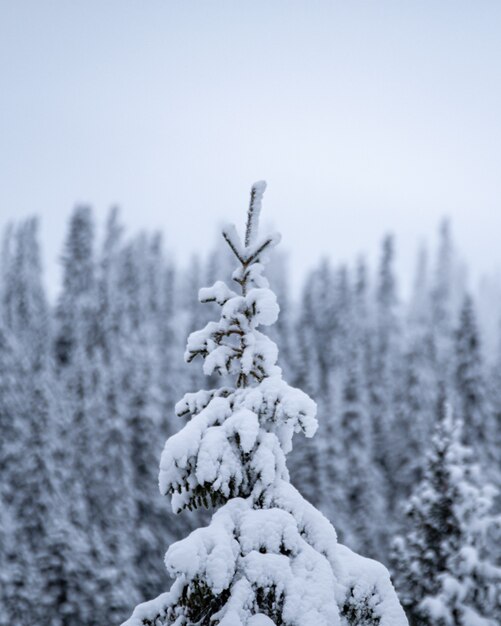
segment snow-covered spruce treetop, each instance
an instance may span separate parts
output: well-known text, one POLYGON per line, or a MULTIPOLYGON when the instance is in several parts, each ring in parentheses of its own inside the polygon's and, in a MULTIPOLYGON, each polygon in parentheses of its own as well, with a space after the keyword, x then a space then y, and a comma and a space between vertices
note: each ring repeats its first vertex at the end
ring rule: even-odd
POLYGON ((216 302, 221 308, 221 318, 189 336, 185 357, 188 362, 202 356, 205 375, 216 373, 234 378, 234 386, 189 393, 176 405, 177 414, 187 419, 186 425, 166 442, 160 465, 160 491, 171 496, 174 513, 204 505, 219 507, 210 524, 171 546, 164 559, 168 572, 175 580, 169 592, 137 607, 126 626, 213 626, 356 626, 404 626, 408 623, 383 565, 359 556, 337 543, 336 532, 326 518, 303 498, 290 483, 285 456, 291 450, 293 433, 302 432, 310 438, 317 428, 315 403, 303 392, 286 384, 276 363, 278 351, 274 343, 257 328, 275 323, 280 309, 263 273, 264 263, 279 239, 279 235, 258 235, 258 223, 265 183, 259 182, 253 185, 243 243, 233 226, 223 229, 223 236, 239 263, 233 275, 236 290, 221 282, 200 291, 200 302, 216 302))

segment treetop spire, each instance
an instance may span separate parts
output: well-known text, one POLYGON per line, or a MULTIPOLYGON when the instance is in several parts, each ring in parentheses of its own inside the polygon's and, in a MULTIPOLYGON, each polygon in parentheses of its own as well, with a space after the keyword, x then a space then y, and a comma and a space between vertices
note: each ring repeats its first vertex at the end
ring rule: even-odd
POLYGON ((247 217, 247 221, 245 239, 245 246, 249 247, 257 237, 259 225, 259 220, 262 203, 262 198, 267 186, 266 181, 262 180, 263 181, 258 181, 253 184, 251 189, 250 200, 247 217))

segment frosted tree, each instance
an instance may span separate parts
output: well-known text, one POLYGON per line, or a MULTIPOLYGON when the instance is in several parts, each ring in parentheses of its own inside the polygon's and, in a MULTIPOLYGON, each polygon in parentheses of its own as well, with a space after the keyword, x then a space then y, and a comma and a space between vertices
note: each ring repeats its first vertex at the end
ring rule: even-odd
POLYGON ((186 394, 176 407, 176 412, 187 420, 186 425, 166 442, 160 465, 160 492, 170 495, 174 512, 205 506, 219 507, 210 524, 169 547, 165 558, 166 568, 175 581, 170 591, 136 608, 127 626, 177 625, 264 626, 271 625, 309 626, 358 625, 403 626, 407 623, 384 566, 358 556, 338 543, 331 524, 291 486, 285 461, 296 431, 312 437, 316 429, 315 404, 305 393, 286 384, 277 365, 277 346, 257 328, 275 323, 279 311, 275 297, 262 273, 270 250, 278 243, 278 235, 258 235, 258 223, 265 183, 253 185, 243 243, 234 227, 225 228, 222 235, 240 264, 233 275, 239 293, 220 281, 200 291, 201 302, 216 302, 221 308, 221 318, 192 333, 187 342, 186 361, 201 357, 205 375, 216 373, 232 377, 233 385, 186 394))
MULTIPOLYGON (((383 519, 382 476, 374 462, 373 434, 365 373, 366 339, 363 326, 366 322, 364 316, 365 279, 361 265, 353 282, 346 267, 341 266, 336 273, 333 288, 333 299, 332 312, 334 319, 332 336, 334 361, 331 366, 330 395, 331 401, 324 417, 326 429, 318 431, 323 434, 322 458, 324 502, 324 511, 330 520, 334 520, 341 539, 352 548, 374 556, 382 556, 385 552, 386 543, 384 539, 387 526, 383 519)), ((323 342, 330 340, 328 333, 323 342)))
POLYGON ((135 572, 129 567, 133 560, 133 547, 130 537, 135 521, 134 499, 131 487, 132 465, 129 446, 129 436, 124 417, 124 404, 120 382, 120 372, 115 359, 106 364, 99 352, 92 367, 93 386, 88 410, 92 423, 91 439, 94 443, 91 466, 87 469, 92 481, 86 495, 86 506, 91 515, 85 529, 95 554, 95 581, 101 589, 99 596, 101 618, 111 619, 117 623, 123 619, 131 597, 140 598, 135 589, 135 572))
POLYGON ((488 461, 488 455, 496 453, 491 449, 494 433, 494 428, 492 422, 492 416, 487 403, 480 338, 476 320, 475 310, 472 298, 467 295, 464 300, 460 313, 459 322, 455 335, 455 369, 454 373, 455 393, 455 407, 458 415, 464 423, 464 440, 483 456, 483 460, 488 461))
POLYGON ((405 333, 401 366, 397 375, 396 385, 398 389, 394 438, 396 445, 395 456, 395 484, 398 497, 407 499, 415 485, 422 478, 423 461, 429 442, 434 419, 434 411, 436 404, 438 386, 436 380, 437 373, 435 369, 435 351, 427 271, 427 255, 425 247, 419 251, 415 280, 409 307, 405 322, 405 333))
POLYGON ((138 588, 141 599, 159 592, 163 573, 154 557, 164 545, 161 539, 166 522, 155 485, 156 471, 154 461, 161 453, 160 404, 159 390, 154 385, 154 371, 158 364, 158 357, 155 348, 156 335, 155 318, 158 305, 158 288, 152 280, 160 280, 161 268, 159 242, 153 242, 142 235, 125 248, 122 254, 120 287, 123 309, 123 324, 121 341, 122 379, 121 395, 123 402, 124 428, 129 437, 132 493, 135 511, 134 561, 138 588))
POLYGON ((354 309, 355 331, 360 347, 360 353, 361 361, 365 378, 367 380, 370 370, 370 355, 371 347, 370 338, 371 332, 369 298, 369 283, 367 266, 366 261, 363 257, 359 257, 356 263, 355 271, 353 305, 354 309))
POLYGON ((328 460, 331 468, 330 479, 327 485, 333 500, 331 516, 335 520, 341 539, 354 549, 371 556, 381 558, 385 556, 388 543, 388 524, 385 515, 385 502, 381 475, 374 461, 373 439, 367 395, 362 370, 360 346, 353 336, 347 356, 349 360, 344 371, 339 406, 330 439, 332 450, 332 458, 328 460))
MULTIPOLYGON (((183 273, 182 281, 179 287, 179 298, 182 304, 182 312, 178 313, 177 325, 181 328, 183 328, 184 336, 204 326, 210 320, 210 315, 198 306, 198 291, 201 283, 203 285, 202 271, 203 271, 201 259, 199 255, 193 255, 190 260, 188 266, 183 273)), ((196 388, 204 382, 204 377, 202 372, 193 365, 186 369, 185 382, 188 388, 196 388)))
POLYGON ((488 386, 491 403, 492 416, 494 432, 491 445, 494 452, 493 456, 494 466, 497 470, 497 475, 494 479, 497 485, 501 486, 501 323, 498 324, 500 329, 498 341, 497 352, 493 365, 489 373, 488 386))
POLYGON ((397 381, 399 389, 396 410, 396 418, 392 435, 394 446, 393 458, 395 471, 393 482, 398 500, 407 498, 422 474, 424 456, 429 444, 433 422, 433 409, 436 403, 437 385, 433 368, 432 353, 429 334, 422 335, 415 329, 409 332, 403 356, 401 369, 397 381))
MULTIPOLYGON (((313 292, 311 281, 307 280, 302 295, 298 319, 295 326, 296 348, 294 355, 294 383, 313 395, 320 392, 320 363, 318 354, 314 322, 315 310, 313 292)), ((321 463, 318 438, 309 438, 304 441, 302 446, 297 446, 291 451, 290 462, 292 481, 306 496, 315 506, 321 506, 325 493, 321 479, 321 463)))
POLYGON ((93 526, 96 503, 95 490, 100 488, 95 484, 93 433, 98 423, 98 416, 103 413, 97 407, 98 399, 95 394, 96 350, 99 340, 96 322, 98 306, 94 252, 94 230, 91 211, 88 207, 76 207, 71 217, 62 257, 63 275, 63 287, 55 312, 56 323, 54 349, 60 385, 64 400, 64 422, 61 426, 60 437, 65 441, 65 453, 61 461, 64 472, 65 489, 71 494, 71 520, 83 530, 93 526))
POLYGON ((324 259, 308 276, 304 287, 296 327, 297 346, 293 358, 295 363, 293 383, 318 399, 318 408, 321 437, 309 438, 292 451, 290 462, 293 481, 312 503, 327 512, 330 504, 329 492, 325 485, 326 473, 326 440, 331 410, 333 386, 331 382, 334 365, 333 340, 334 321, 333 308, 333 279, 331 265, 324 259))
POLYGON ((399 370, 400 326, 398 311, 398 302, 394 269, 394 238, 388 234, 383 240, 376 294, 376 310, 375 329, 371 354, 371 364, 369 376, 370 395, 375 443, 376 462, 391 487, 389 493, 391 506, 396 496, 395 475, 396 464, 394 435, 396 386, 397 374, 399 370))
POLYGON ((11 227, 7 230, 3 254, 3 276, 2 285, 3 317, 7 326, 19 341, 30 348, 25 355, 30 359, 32 368, 40 370, 43 366, 44 355, 48 352, 50 338, 49 317, 49 311, 42 283, 42 272, 38 242, 38 219, 30 218, 19 224, 15 229, 11 227))
POLYGON ((428 251, 425 245, 421 245, 418 251, 416 268, 409 305, 408 320, 413 326, 425 328, 430 332, 432 324, 432 310, 430 294, 428 262, 428 251))
POLYGON ((317 270, 309 273, 302 291, 296 326, 297 345, 295 358, 297 363, 294 382, 313 395, 319 393, 322 388, 321 382, 322 376, 321 370, 322 368, 318 350, 319 337, 317 317, 322 307, 316 307, 316 292, 317 270))
POLYGON ((57 327, 55 346, 55 351, 58 364, 63 367, 71 363, 78 339, 76 335, 79 325, 85 351, 90 352, 97 337, 95 325, 96 290, 94 252, 94 227, 90 208, 85 206, 77 206, 72 214, 62 257, 63 273, 63 287, 56 311, 57 327))
POLYGON ((461 422, 454 419, 442 393, 439 402, 439 416, 423 478, 417 487, 406 510, 408 523, 406 538, 398 538, 395 542, 393 554, 397 588, 404 606, 408 612, 412 623, 421 626, 494 626, 499 623, 501 604, 501 569, 495 565, 495 555, 489 549, 489 535, 499 526, 501 519, 491 515, 494 489, 483 480, 478 467, 472 461, 472 450, 461 443, 461 422))
POLYGON ((33 560, 25 542, 24 528, 17 516, 18 512, 16 486, 23 471, 23 466, 18 461, 23 458, 23 448, 28 436, 29 427, 26 412, 26 381, 28 377, 28 371, 21 358, 21 346, 15 339, 12 333, 4 324, 0 322, 0 428, 2 435, 0 439, 0 474, 2 478, 0 482, 0 528, 2 543, 0 550, 0 570, 2 574, 2 584, 0 588, 0 624, 9 624, 14 620, 20 623, 22 618, 30 612, 32 596, 31 585, 34 569, 33 560), (19 542, 19 534, 24 536, 19 542))
POLYGON ((278 252, 274 252, 270 263, 271 275, 269 279, 271 288, 277 294, 277 298, 280 303, 280 315, 277 323, 270 328, 270 337, 281 346, 280 353, 280 366, 287 376, 293 377, 297 369, 297 347, 294 343, 295 338, 294 334, 293 303, 290 296, 288 266, 288 259, 286 255, 278 252))
POLYGON ((453 296, 452 292, 453 276, 453 271, 455 264, 455 257, 449 220, 444 219, 440 225, 439 234, 439 244, 437 255, 435 272, 431 294, 431 311, 435 346, 437 353, 437 364, 439 369, 449 374, 448 358, 451 352, 453 329, 453 296))
POLYGON ((88 585, 90 569, 82 568, 82 555, 73 544, 74 535, 62 496, 64 486, 59 465, 63 446, 58 428, 61 420, 61 407, 58 401, 51 356, 49 312, 43 291, 35 220, 28 220, 17 227, 10 255, 5 255, 7 280, 3 286, 8 314, 2 316, 8 323, 1 331, 0 350, 0 429, 2 436, 0 447, 0 474, 6 490, 1 492, 2 508, 6 507, 10 523, 5 534, 3 556, 6 560, 0 568, 9 573, 2 587, 2 614, 8 623, 43 623, 56 606, 60 614, 50 621, 55 626, 70 624, 66 613, 71 613, 74 624, 87 620, 82 590, 88 585), (67 591, 73 586, 80 591, 72 595, 67 591), (62 550, 57 551, 56 542, 62 550))

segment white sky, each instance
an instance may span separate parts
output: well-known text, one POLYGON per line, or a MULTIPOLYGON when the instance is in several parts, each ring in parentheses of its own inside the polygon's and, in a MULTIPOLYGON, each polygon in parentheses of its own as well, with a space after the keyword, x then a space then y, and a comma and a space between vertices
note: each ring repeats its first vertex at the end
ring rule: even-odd
POLYGON ((220 221, 243 221, 250 183, 263 177, 269 182, 263 213, 282 233, 297 275, 325 253, 337 260, 352 260, 361 250, 376 255, 382 234, 389 229, 396 233, 402 271, 411 272, 419 240, 434 236, 441 215, 451 216, 456 239, 477 273, 501 266, 501 1, 403 1, 235 0, 0 0, 0 227, 11 219, 36 213, 43 217, 42 231, 49 286, 53 292, 57 284, 57 265, 68 216, 75 202, 91 203, 101 224, 110 204, 119 203, 128 230, 160 227, 168 245, 182 261, 196 249, 207 250, 220 221))

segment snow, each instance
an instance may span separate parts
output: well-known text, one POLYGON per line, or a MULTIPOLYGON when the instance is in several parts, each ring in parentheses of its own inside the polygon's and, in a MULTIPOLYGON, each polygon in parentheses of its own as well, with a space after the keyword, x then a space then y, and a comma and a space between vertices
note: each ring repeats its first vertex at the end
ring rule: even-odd
POLYGON ((312 436, 317 428, 315 403, 301 391, 291 387, 278 374, 267 378, 255 386, 232 391, 225 389, 226 397, 222 397, 206 391, 186 395, 176 408, 178 414, 192 414, 191 419, 179 432, 167 440, 161 457, 159 485, 162 494, 171 493, 173 511, 178 512, 188 505, 199 488, 211 484, 212 490, 218 491, 226 498, 232 495, 249 495, 252 483, 256 494, 288 475, 285 463, 285 455, 292 447, 293 432, 303 431, 307 436, 312 436), (242 460, 242 452, 250 457, 242 460))
POLYGON ((266 187, 266 181, 258 181, 252 185, 251 194, 251 200, 248 212, 248 218, 245 241, 246 247, 252 244, 257 236, 259 223, 260 214, 262 206, 262 200, 266 187))
POLYGON ((201 303, 215 302, 221 306, 225 304, 229 299, 237 296, 237 294, 232 290, 222 281, 216 281, 212 287, 202 288, 199 291, 199 299, 201 303))
MULTIPOLYGON (((253 615, 258 589, 272 590, 282 603, 282 615, 285 622, 294 626, 332 626, 349 624, 345 613, 366 615, 368 608, 380 626, 405 626, 406 619, 396 597, 386 569, 379 563, 359 556, 337 542, 334 529, 324 517, 303 499, 291 485, 285 482, 279 486, 278 498, 288 504, 293 513, 281 508, 253 509, 253 499, 233 498, 215 513, 209 526, 195 530, 187 538, 172 545, 167 552, 165 562, 169 574, 186 584, 198 577, 203 579, 217 596, 227 589, 231 590, 230 597, 218 615, 221 624, 274 624, 268 617, 253 615)), ((140 626, 141 620, 155 614, 162 614, 164 607, 172 602, 172 595, 164 594, 160 598, 137 609, 126 626, 140 626)))
POLYGON ((340 581, 347 591, 346 603, 353 609, 357 610, 361 613, 369 606, 375 618, 379 619, 379 626, 397 626, 408 623, 393 586, 387 570, 381 563, 358 555, 345 546, 337 544, 336 556, 341 568, 340 581))
POLYGON ((270 289, 260 288, 255 288, 250 291, 246 297, 246 303, 248 307, 253 309, 255 325, 261 324, 267 326, 274 324, 278 318, 279 311, 279 307, 277 303, 276 296, 270 289))
POLYGON ((134 610, 132 616, 121 626, 143 626, 148 619, 152 622, 165 616, 165 611, 180 595, 182 587, 182 581, 175 581, 169 592, 164 593, 152 600, 139 604, 134 610))
POLYGON ((274 626, 274 623, 266 616, 262 614, 258 614, 253 616, 247 622, 248 626, 274 626))
POLYGON ((297 522, 291 514, 278 508, 254 510, 252 499, 234 498, 216 512, 211 523, 208 527, 194 531, 189 537, 171 546, 166 555, 166 566, 171 576, 181 576, 188 581, 197 576, 202 577, 216 594, 233 585, 238 585, 240 592, 238 601, 234 600, 228 607, 228 615, 236 611, 240 620, 250 617, 249 607, 255 606, 257 589, 275 589, 276 596, 283 598, 283 614, 288 623, 309 626, 330 625, 340 623, 336 604, 332 592, 335 583, 332 570, 326 558, 311 547, 299 533, 297 522))
POLYGON ((245 258, 245 250, 235 226, 232 224, 228 224, 223 227, 222 232, 223 238, 225 239, 237 258, 242 262, 245 258))

